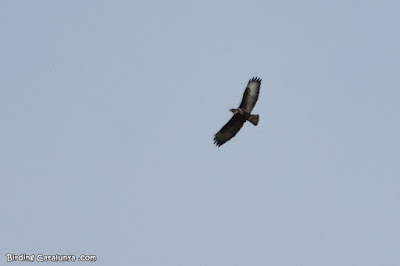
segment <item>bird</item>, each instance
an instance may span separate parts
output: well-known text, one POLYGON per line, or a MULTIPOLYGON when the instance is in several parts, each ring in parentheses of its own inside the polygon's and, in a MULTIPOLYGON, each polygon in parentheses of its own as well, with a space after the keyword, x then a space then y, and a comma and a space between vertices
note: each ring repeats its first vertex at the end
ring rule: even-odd
POLYGON ((233 117, 214 135, 214 144, 219 147, 234 137, 240 130, 246 121, 251 122, 254 126, 258 125, 260 117, 258 114, 251 114, 252 111, 257 101, 259 96, 261 83, 262 79, 258 77, 252 77, 249 81, 244 92, 242 100, 238 108, 233 108, 229 110, 233 113, 233 117))

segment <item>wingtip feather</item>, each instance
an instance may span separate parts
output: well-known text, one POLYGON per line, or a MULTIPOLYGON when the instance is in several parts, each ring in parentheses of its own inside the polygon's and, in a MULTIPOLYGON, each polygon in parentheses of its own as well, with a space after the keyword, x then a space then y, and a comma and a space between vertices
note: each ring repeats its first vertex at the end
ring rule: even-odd
POLYGON ((218 133, 214 135, 214 144, 218 147, 222 146, 225 142, 222 142, 218 140, 217 135, 218 133))
POLYGON ((261 83, 262 81, 262 79, 256 76, 252 78, 249 80, 249 83, 253 82, 257 82, 261 83))

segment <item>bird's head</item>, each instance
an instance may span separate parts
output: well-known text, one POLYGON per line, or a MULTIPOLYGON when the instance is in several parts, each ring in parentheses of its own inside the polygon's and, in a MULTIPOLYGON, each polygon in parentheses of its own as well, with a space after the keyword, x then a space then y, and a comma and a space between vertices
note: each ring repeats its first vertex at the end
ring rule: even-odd
POLYGON ((237 114, 239 112, 238 109, 237 109, 231 108, 233 109, 228 110, 235 114, 237 114))
POLYGON ((229 110, 235 114, 235 115, 238 114, 243 115, 243 110, 240 108, 236 109, 233 108, 229 110))

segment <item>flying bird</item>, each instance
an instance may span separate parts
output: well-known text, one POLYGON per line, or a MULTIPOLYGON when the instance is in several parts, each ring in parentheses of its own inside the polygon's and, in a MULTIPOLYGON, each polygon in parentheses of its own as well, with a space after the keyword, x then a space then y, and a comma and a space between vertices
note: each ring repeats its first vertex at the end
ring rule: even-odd
POLYGON ((251 110, 252 111, 258 99, 262 79, 257 77, 253 77, 248 83, 243 95, 243 98, 240 105, 238 109, 230 109, 229 111, 233 112, 233 117, 223 126, 219 132, 214 135, 214 143, 219 147, 232 138, 238 133, 246 121, 251 122, 256 127, 260 119, 258 114, 251 114, 251 110))

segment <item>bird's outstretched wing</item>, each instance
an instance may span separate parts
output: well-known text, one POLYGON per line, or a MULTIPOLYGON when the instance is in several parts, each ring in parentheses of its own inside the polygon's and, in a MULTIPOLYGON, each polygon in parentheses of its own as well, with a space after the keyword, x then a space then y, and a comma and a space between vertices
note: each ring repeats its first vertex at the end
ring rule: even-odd
POLYGON ((258 99, 259 93, 260 92, 261 78, 256 77, 252 77, 254 78, 250 79, 244 92, 242 101, 239 107, 251 113, 251 112, 255 105, 258 99))
POLYGON ((221 146, 222 145, 226 142, 228 141, 236 135, 242 127, 243 125, 246 121, 244 117, 240 115, 234 115, 227 123, 227 124, 223 126, 219 132, 215 134, 214 138, 214 142, 217 146, 221 146))

